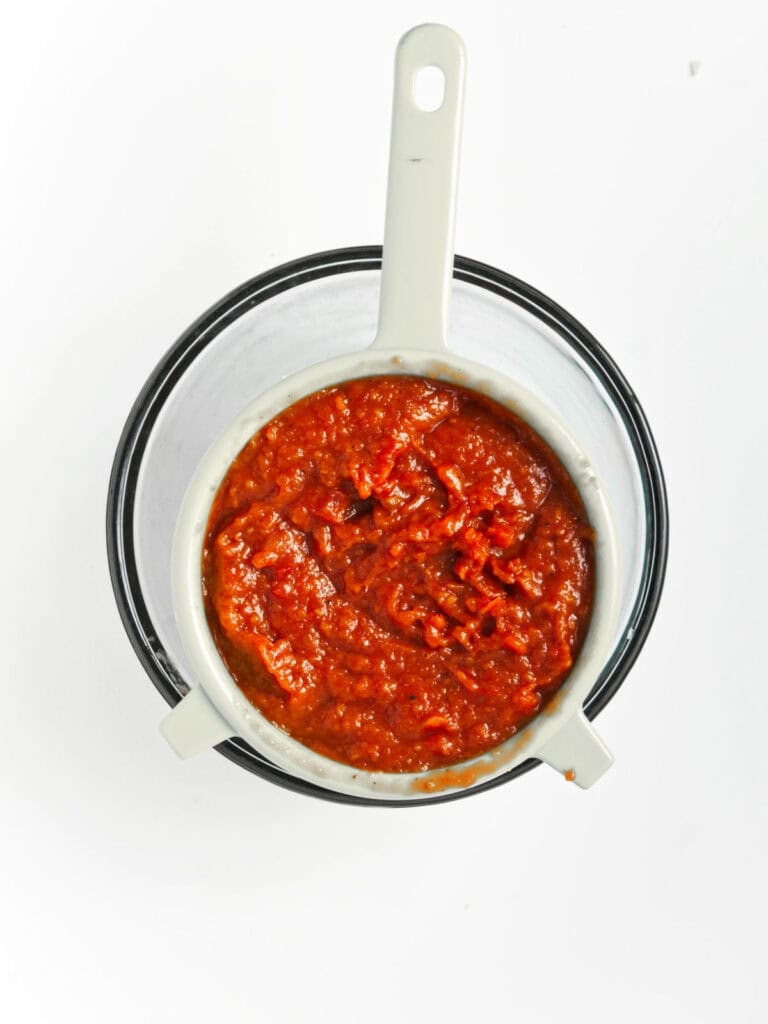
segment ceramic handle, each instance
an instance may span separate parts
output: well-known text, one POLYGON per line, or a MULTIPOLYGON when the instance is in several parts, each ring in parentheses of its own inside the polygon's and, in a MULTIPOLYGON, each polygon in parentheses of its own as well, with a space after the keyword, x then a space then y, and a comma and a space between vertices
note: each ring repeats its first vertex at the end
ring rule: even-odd
POLYGON ((583 789, 589 788, 604 774, 613 762, 613 757, 601 740, 583 713, 579 711, 550 739, 537 751, 535 756, 564 774, 567 779, 583 789))
POLYGON ((456 33, 442 25, 428 24, 412 29, 401 40, 397 48, 378 333, 373 347, 404 349, 444 349, 453 269, 454 230, 466 56, 462 41, 456 33), (419 108, 413 88, 418 74, 426 68, 439 68, 444 77, 444 93, 441 105, 432 111, 419 108))
POLYGON ((161 733, 179 757, 186 759, 214 746, 235 735, 234 729, 221 717, 200 686, 195 686, 160 723, 161 733))

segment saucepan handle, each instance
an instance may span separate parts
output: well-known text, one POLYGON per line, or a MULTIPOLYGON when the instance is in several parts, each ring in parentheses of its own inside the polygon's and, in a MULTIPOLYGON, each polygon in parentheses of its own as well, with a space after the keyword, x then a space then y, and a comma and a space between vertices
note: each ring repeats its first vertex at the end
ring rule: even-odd
POLYGON ((235 735, 234 730, 221 716, 200 686, 195 686, 160 723, 160 732, 179 757, 186 759, 214 746, 235 735))
POLYGON ((454 231, 466 56, 462 41, 454 31, 443 25, 427 24, 413 29, 402 38, 397 48, 378 332, 372 347, 395 349, 443 350, 445 346, 448 310, 453 276, 454 231), (429 110, 420 96, 418 75, 436 75, 439 95, 440 75, 444 89, 439 106, 429 110))
POLYGON ((613 757, 603 743, 582 711, 579 711, 552 737, 537 751, 535 756, 564 774, 565 778, 583 789, 589 788, 606 772, 613 762, 613 757))

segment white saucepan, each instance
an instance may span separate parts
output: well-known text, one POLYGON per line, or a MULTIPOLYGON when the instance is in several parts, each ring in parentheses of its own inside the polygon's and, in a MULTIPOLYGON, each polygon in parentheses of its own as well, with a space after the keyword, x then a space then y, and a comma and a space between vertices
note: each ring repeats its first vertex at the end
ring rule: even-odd
POLYGON ((232 736, 241 737, 277 766, 305 780, 340 793, 384 799, 420 799, 485 782, 531 756, 543 760, 585 789, 599 778, 613 760, 582 712, 583 705, 610 653, 618 611, 618 554, 610 512, 598 479, 577 437, 534 396, 497 372, 454 355, 445 345, 453 265, 453 243, 466 54, 459 36, 442 25, 423 25, 405 34, 397 49, 387 205, 378 332, 367 351, 308 366, 258 397, 229 426, 202 459, 186 493, 177 523, 172 560, 172 592, 179 633, 197 684, 162 722, 162 733, 181 757, 191 756, 232 736), (253 434, 288 405, 326 386, 354 378, 384 373, 420 375, 457 382, 485 393, 520 414, 554 449, 578 486, 595 533, 596 581, 592 616, 585 641, 568 677, 556 696, 526 728, 490 752, 456 766, 411 774, 364 771, 317 754, 269 722, 243 695, 221 659, 206 621, 201 578, 202 550, 212 501, 231 463, 253 434), (442 73, 443 95, 428 110, 418 99, 421 72, 442 73))

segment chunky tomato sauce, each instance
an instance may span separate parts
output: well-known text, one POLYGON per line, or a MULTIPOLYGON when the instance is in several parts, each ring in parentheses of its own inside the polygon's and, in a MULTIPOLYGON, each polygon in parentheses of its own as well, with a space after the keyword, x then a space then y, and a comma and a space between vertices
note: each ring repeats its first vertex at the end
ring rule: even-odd
POLYGON ((489 750, 526 725, 563 683, 585 634, 594 590, 592 533, 575 486, 549 447, 517 416, 476 392, 435 380, 399 375, 355 380, 317 392, 286 409, 253 437, 232 464, 212 506, 203 559, 203 582, 208 620, 219 650, 239 688, 268 719, 317 752, 360 768, 398 772, 417 771, 452 764, 489 750))

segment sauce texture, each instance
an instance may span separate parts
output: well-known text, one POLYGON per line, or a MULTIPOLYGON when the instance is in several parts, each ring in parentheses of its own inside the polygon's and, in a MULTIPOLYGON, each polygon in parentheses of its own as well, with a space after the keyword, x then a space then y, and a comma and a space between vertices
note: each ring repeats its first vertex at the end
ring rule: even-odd
POLYGON ((563 683, 584 638, 592 605, 594 564, 592 532, 576 487, 553 452, 522 419, 479 393, 437 380, 401 375, 363 378, 324 389, 290 406, 254 435, 233 462, 215 498, 208 523, 202 570, 206 613, 218 650, 241 691, 267 718, 316 752, 362 769, 409 773, 454 764, 490 750, 529 723, 563 683))

